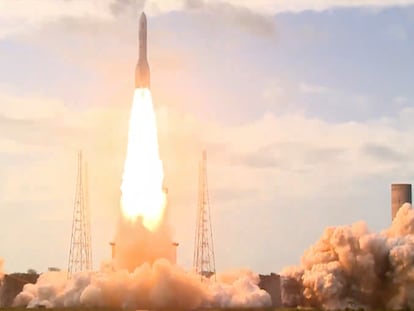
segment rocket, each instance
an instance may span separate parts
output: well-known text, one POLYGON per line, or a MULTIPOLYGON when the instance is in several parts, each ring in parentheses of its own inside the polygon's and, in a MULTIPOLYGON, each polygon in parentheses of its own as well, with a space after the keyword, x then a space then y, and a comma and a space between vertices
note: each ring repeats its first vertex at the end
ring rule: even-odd
POLYGON ((140 17, 139 22, 139 33, 138 38, 139 54, 138 61, 136 66, 135 75, 135 88, 150 88, 150 70, 147 58, 147 21, 145 13, 143 12, 140 17))

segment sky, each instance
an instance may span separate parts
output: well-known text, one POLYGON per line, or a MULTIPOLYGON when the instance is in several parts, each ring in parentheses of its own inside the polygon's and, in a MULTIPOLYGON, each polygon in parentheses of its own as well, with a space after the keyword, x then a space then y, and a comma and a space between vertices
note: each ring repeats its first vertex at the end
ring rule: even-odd
POLYGON ((4 258, 6 272, 25 271, 30 268, 43 272, 50 266, 67 269, 75 188, 77 151, 82 148, 88 165, 94 268, 110 257, 110 246, 119 216, 120 186, 127 141, 127 124, 132 101, 137 50, 138 15, 144 8, 148 17, 149 62, 151 69, 151 89, 157 116, 160 153, 165 172, 165 185, 168 189, 168 215, 174 240, 179 242, 178 263, 187 269, 192 266, 197 200, 198 162, 204 147, 208 155, 208 180, 217 271, 246 267, 261 273, 279 272, 285 266, 299 263, 302 254, 322 233, 325 227, 364 220, 372 230, 378 231, 387 227, 391 222, 390 183, 414 181, 414 170, 411 165, 414 130, 414 90, 412 86, 414 43, 414 1, 394 0, 300 0, 296 1, 270 0, 251 1, 245 0, 159 0, 145 1, 113 0, 93 1, 71 0, 0 1, 0 257, 4 258))

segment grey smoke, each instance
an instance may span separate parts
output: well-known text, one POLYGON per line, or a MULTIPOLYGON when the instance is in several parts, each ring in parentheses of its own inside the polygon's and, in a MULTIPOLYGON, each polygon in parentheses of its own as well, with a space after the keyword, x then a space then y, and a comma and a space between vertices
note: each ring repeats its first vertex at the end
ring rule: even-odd
POLYGON ((275 24, 271 16, 266 16, 253 11, 247 7, 237 6, 224 2, 216 1, 194 0, 187 0, 183 3, 186 10, 193 11, 205 12, 220 18, 244 29, 261 36, 273 36, 275 33, 275 24))
POLYGON ((112 14, 117 17, 125 13, 129 14, 133 14, 137 15, 137 11, 138 12, 144 9, 146 2, 146 0, 116 0, 108 5, 110 9, 112 14))
POLYGON ((358 222, 351 225, 326 228, 322 236, 317 242, 304 252, 301 261, 301 265, 286 268, 282 271, 283 281, 283 299, 285 304, 291 306, 303 306, 327 309, 362 308, 366 309, 383 308, 395 309, 414 308, 414 211, 409 204, 405 204, 400 209, 390 227, 381 233, 370 232, 365 222, 358 222))

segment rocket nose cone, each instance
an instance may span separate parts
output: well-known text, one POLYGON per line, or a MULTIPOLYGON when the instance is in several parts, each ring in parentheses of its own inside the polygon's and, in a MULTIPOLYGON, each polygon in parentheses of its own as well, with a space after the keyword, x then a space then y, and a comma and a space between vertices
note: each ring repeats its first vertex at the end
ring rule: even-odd
POLYGON ((144 12, 142 12, 140 18, 140 20, 146 20, 146 16, 144 12))

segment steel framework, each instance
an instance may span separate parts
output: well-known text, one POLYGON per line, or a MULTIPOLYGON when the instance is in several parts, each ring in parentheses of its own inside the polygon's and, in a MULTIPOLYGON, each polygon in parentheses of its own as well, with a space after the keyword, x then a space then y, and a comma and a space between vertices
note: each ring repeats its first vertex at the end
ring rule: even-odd
POLYGON ((83 169, 82 151, 78 151, 78 169, 75 196, 73 215, 72 230, 68 269, 68 278, 72 278, 73 274, 78 272, 92 270, 92 259, 91 236, 88 193, 87 182, 87 165, 85 165, 85 172, 83 169))
POLYGON ((211 222, 210 207, 207 177, 207 154, 205 150, 202 153, 202 158, 199 165, 199 182, 198 205, 195 240, 193 262, 193 267, 196 273, 200 274, 201 276, 208 277, 215 276, 215 259, 213 241, 212 227, 211 222))

